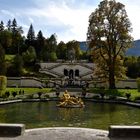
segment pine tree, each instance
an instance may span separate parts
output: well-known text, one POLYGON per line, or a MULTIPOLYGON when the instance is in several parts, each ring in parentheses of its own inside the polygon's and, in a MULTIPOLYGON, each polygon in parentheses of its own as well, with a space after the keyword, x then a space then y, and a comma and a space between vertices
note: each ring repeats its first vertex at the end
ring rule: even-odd
POLYGON ((8 31, 11 31, 11 20, 9 19, 7 23, 7 27, 8 31))
POLYGON ((35 48, 37 55, 37 56, 40 60, 41 53, 40 55, 42 48, 43 50, 43 48, 45 44, 45 38, 44 38, 41 30, 40 30, 37 35, 37 40, 36 38, 37 44, 36 42, 35 48))
POLYGON ((3 21, 1 21, 0 26, 0 32, 3 31, 4 31, 4 25, 3 21))
POLYGON ((32 24, 31 24, 28 31, 27 37, 28 41, 32 41, 35 40, 35 34, 34 29, 32 24))
POLYGON ((11 29, 13 34, 16 34, 17 32, 17 23, 15 17, 12 22, 11 29))

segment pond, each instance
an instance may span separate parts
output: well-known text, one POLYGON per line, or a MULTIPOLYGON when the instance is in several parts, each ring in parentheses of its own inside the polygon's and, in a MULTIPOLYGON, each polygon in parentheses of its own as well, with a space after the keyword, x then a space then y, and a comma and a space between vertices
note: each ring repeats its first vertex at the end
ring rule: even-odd
POLYGON ((50 102, 36 102, 18 103, 5 105, 1 105, 0 108, 0 123, 24 123, 26 126, 26 128, 30 128, 51 127, 84 127, 89 128, 104 129, 108 129, 109 125, 140 125, 140 109, 124 105, 101 103, 85 102, 85 108, 62 108, 56 107, 57 102, 53 101, 48 101, 50 102))

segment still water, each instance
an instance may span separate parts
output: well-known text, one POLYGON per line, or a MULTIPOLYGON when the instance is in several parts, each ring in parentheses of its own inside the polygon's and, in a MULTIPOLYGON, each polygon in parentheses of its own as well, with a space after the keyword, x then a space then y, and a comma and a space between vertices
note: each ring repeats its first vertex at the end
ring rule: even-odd
POLYGON ((22 123, 26 124, 26 128, 50 127, 83 127, 101 129, 108 129, 109 125, 140 125, 140 109, 124 105, 111 104, 105 103, 100 103, 86 102, 85 104, 85 108, 60 108, 56 107, 57 102, 53 101, 49 101, 51 102, 40 102, 22 103, 18 103, 5 105, 1 105, 0 108, 0 123, 22 123))

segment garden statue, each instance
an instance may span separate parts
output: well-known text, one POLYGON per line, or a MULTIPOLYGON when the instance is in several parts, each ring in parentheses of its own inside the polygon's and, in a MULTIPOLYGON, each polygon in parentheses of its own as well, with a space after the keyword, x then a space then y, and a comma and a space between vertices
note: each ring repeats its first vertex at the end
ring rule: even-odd
POLYGON ((73 96, 70 96, 70 95, 66 89, 65 91, 62 98, 61 99, 60 103, 56 106, 61 107, 70 107, 68 108, 73 107, 84 107, 84 104, 82 100, 81 99, 81 98, 73 96))

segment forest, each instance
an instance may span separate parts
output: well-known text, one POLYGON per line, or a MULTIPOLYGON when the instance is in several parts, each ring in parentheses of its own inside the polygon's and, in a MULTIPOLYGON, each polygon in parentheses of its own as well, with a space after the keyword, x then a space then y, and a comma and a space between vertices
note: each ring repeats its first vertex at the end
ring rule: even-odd
MULTIPOLYGON (((5 25, 3 21, 0 22, 0 55, 0 75, 13 76, 40 76, 38 72, 39 68, 40 68, 38 64, 40 62, 55 62, 59 59, 63 60, 64 61, 69 59, 68 54, 69 51, 73 49, 75 50, 75 59, 78 60, 82 59, 86 59, 92 62, 92 58, 90 56, 88 52, 80 50, 80 45, 78 41, 74 40, 64 43, 63 41, 57 42, 57 37, 55 33, 53 34, 49 37, 45 38, 42 31, 38 31, 37 35, 35 35, 35 33, 34 28, 32 24, 29 26, 29 29, 26 36, 24 34, 23 28, 19 25, 18 24, 15 18, 12 20, 9 19, 5 25)), ((124 65, 126 68, 126 76, 131 78, 135 78, 140 77, 140 57, 136 56, 126 56, 124 61, 124 65)))
POLYGON ((33 25, 31 24, 28 31, 26 37, 24 34, 23 28, 19 25, 18 24, 15 18, 12 20, 8 20, 7 25, 6 23, 5 25, 3 21, 0 22, 0 55, 1 53, 0 62, 0 75, 13 76, 27 76, 34 75, 36 71, 37 73, 40 66, 36 63, 43 62, 54 62, 59 59, 64 60, 69 60, 68 53, 71 49, 75 51, 75 58, 76 60, 83 59, 87 59, 87 56, 85 51, 80 50, 80 45, 78 41, 74 40, 64 43, 63 41, 57 42, 57 37, 55 33, 53 34, 49 37, 45 38, 41 30, 35 35, 35 31, 33 25))

